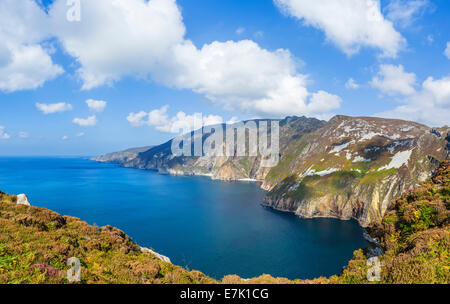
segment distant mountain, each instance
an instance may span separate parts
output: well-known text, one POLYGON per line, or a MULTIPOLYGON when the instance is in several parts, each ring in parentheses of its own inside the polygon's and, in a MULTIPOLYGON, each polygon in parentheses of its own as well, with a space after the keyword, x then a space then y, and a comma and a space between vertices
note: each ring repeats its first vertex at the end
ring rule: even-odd
POLYGON ((122 164, 130 161, 134 159, 138 154, 138 153, 146 151, 152 148, 152 146, 148 146, 144 147, 141 147, 128 149, 123 151, 110 153, 104 155, 91 158, 91 160, 101 162, 106 162, 122 164))
MULTIPOLYGON (((214 157, 208 156, 196 157, 174 156, 171 152, 172 140, 127 158, 116 158, 115 162, 127 167, 156 170, 162 173, 181 175, 208 175, 214 179, 229 180, 254 179, 262 182, 262 187, 269 191, 263 205, 279 210, 292 212, 303 217, 333 217, 347 220, 353 218, 366 228, 371 222, 381 220, 391 201, 405 191, 430 178, 441 162, 449 159, 450 141, 449 127, 433 129, 418 123, 400 120, 366 117, 335 116, 329 122, 305 117, 289 117, 280 121, 280 160, 277 166, 268 169, 261 165, 261 157, 214 157)), ((254 120, 257 124, 265 120, 254 120)))
MULTIPOLYGON (((172 154, 171 148, 173 140, 139 154, 136 158, 123 164, 126 167, 135 167, 143 169, 148 169, 157 170, 161 173, 177 175, 206 175, 210 176, 214 179, 227 180, 253 179, 263 181, 271 168, 266 168, 261 166, 261 157, 213 157, 209 156, 193 157, 188 157, 184 156, 176 157, 172 154)), ((312 132, 321 126, 326 122, 312 118, 300 117, 289 117, 283 120, 279 120, 280 124, 280 151, 285 150, 291 141, 308 133, 312 132)), ((252 120, 257 124, 265 120, 252 120)), ((210 134, 206 134, 203 139, 207 139, 210 134)), ((269 127, 268 133, 270 137, 271 131, 269 127)), ((248 147, 248 139, 246 144, 248 147)))

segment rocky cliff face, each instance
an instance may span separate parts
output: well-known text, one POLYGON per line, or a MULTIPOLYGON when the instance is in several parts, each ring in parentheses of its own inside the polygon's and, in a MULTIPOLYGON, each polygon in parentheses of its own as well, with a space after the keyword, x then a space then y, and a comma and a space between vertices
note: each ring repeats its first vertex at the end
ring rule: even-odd
POLYGON ((145 147, 133 148, 118 152, 110 153, 104 155, 91 158, 91 160, 101 162, 105 162, 123 164, 133 160, 135 158, 136 158, 139 153, 142 152, 146 151, 153 147, 147 146, 145 147))
POLYGON ((449 158, 449 127, 433 129, 417 123, 399 120, 377 118, 336 116, 328 122, 304 117, 289 117, 280 121, 280 161, 276 167, 266 168, 262 166, 260 157, 174 157, 171 152, 172 141, 137 154, 134 158, 120 162, 122 166, 156 170, 164 174, 187 175, 207 175, 215 179, 228 180, 252 179, 261 181, 264 189, 269 191, 263 205, 276 209, 291 212, 303 217, 333 217, 343 219, 357 219, 362 226, 366 226, 373 221, 381 220, 392 199, 430 177, 441 161, 449 158))
POLYGON ((381 220, 391 201, 405 191, 428 179, 442 160, 448 159, 447 141, 443 135, 449 133, 449 128, 433 129, 416 123, 397 120, 374 118, 357 118, 337 116, 316 131, 306 135, 290 145, 297 150, 298 154, 288 153, 283 155, 279 166, 271 171, 263 184, 264 188, 270 190, 263 204, 284 211, 289 211, 303 217, 333 217, 343 219, 356 219, 363 227, 372 222, 381 220))
MULTIPOLYGON (((161 173, 177 175, 205 175, 210 176, 214 179, 227 180, 253 179, 263 181, 271 168, 266 168, 262 166, 261 157, 241 157, 243 156, 229 157, 224 156, 218 157, 205 156, 197 157, 174 157, 171 150, 172 140, 166 143, 139 154, 135 159, 121 164, 126 167, 132 167, 144 169, 156 170, 161 173)), ((280 150, 284 151, 292 140, 314 131, 321 127, 326 122, 312 118, 300 117, 289 117, 280 121, 280 150)), ((262 120, 254 120, 257 124, 262 120)), ((268 133, 270 137, 270 128, 268 133)))

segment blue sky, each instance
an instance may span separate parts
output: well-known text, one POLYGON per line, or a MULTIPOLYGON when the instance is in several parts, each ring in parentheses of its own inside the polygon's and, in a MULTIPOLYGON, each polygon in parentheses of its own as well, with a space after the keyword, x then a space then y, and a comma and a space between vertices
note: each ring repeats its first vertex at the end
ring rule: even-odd
POLYGON ((344 0, 343 4, 354 10, 355 16, 346 16, 328 0, 330 6, 315 5, 316 1, 294 0, 226 1, 204 0, 151 0, 153 6, 143 0, 130 0, 121 7, 112 7, 111 0, 99 0, 94 4, 81 0, 81 20, 68 23, 66 1, 43 1, 39 6, 32 0, 2 0, 0 9, 0 78, 0 155, 91 155, 138 146, 158 144, 173 137, 171 127, 197 113, 202 113, 206 123, 261 117, 282 117, 286 115, 304 115, 327 119, 336 114, 356 116, 381 116, 413 120, 430 125, 450 124, 450 49, 446 52, 447 44, 450 40, 450 3, 444 0, 382 1, 344 0), (367 4, 374 5, 376 21, 357 17, 371 9, 367 4), (52 108, 61 112, 47 113, 37 107, 36 103, 48 105, 63 104, 52 108), (87 106, 86 100, 106 101, 106 107, 102 109, 87 106), (125 8, 132 15, 131 21, 121 12, 125 8), (95 121, 85 121, 95 115, 95 121))

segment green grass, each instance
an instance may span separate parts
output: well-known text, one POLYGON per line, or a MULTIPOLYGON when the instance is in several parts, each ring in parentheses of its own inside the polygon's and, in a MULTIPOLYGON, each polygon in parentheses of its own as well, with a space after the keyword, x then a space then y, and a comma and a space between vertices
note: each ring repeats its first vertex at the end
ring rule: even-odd
POLYGON ((392 169, 388 169, 377 171, 379 170, 373 171, 371 171, 365 174, 363 178, 360 180, 360 184, 374 184, 380 180, 388 176, 394 175, 397 173, 397 169, 393 168, 392 169))

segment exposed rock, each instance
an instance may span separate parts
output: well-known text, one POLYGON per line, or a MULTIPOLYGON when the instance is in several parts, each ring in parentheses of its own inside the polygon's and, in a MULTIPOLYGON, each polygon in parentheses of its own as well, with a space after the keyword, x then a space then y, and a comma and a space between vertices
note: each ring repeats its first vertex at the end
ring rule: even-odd
POLYGON ((91 158, 91 160, 100 162, 104 162, 122 164, 131 161, 136 158, 139 153, 144 152, 152 148, 152 146, 148 146, 144 147, 134 148, 129 149, 119 152, 109 153, 102 156, 99 156, 91 158))
POLYGON ((369 258, 374 257, 378 257, 384 254, 384 251, 380 242, 376 239, 371 237, 369 233, 365 230, 363 234, 364 238, 369 242, 369 246, 367 249, 367 255, 369 258))
MULTIPOLYGON (((160 173, 178 175, 194 175, 209 176, 216 180, 235 181, 245 179, 251 179, 263 181, 272 168, 266 168, 261 166, 262 161, 261 157, 248 156, 224 157, 226 156, 216 157, 207 156, 187 157, 183 156, 179 157, 174 157, 171 150, 172 140, 161 145, 139 154, 135 159, 122 163, 123 167, 129 167, 152 170, 156 170, 160 173)), ((325 122, 314 118, 298 117, 289 117, 280 121, 280 150, 282 151, 286 149, 292 141, 297 139, 320 128, 325 122)), ((254 120, 256 124, 264 120, 254 120)), ((205 140, 209 135, 204 135, 205 140)), ((270 137, 270 128, 268 131, 270 137)), ((226 126, 222 125, 223 129, 226 126)))
MULTIPOLYGON (((334 217, 346 220, 355 218, 364 228, 372 222, 381 220, 391 201, 405 191, 430 178, 441 161, 448 159, 448 154, 445 148, 447 143, 445 139, 439 137, 428 127, 417 123, 390 119, 337 116, 316 131, 305 135, 300 140, 304 142, 302 151, 294 157, 291 153, 283 155, 278 168, 273 168, 264 182, 263 187, 270 191, 264 201, 264 205, 280 210, 289 211, 303 217, 334 217)), ((441 133, 448 133, 448 127, 434 130, 441 133)), ((292 142, 292 146, 302 147, 303 146, 292 142)))
POLYGON ((171 262, 170 258, 169 258, 154 251, 148 248, 142 247, 141 248, 141 252, 148 253, 149 253, 155 256, 162 261, 169 263, 171 263, 171 262))
MULTIPOLYGON (((263 168, 261 157, 174 157, 171 152, 171 141, 138 154, 134 159, 120 163, 126 167, 154 170, 164 174, 209 176, 213 179, 232 181, 247 179, 262 181, 262 188, 269 191, 263 204, 278 210, 292 212, 303 217, 331 217, 345 220, 356 219, 364 228, 371 222, 381 220, 391 201, 405 191, 430 178, 441 162, 449 158, 450 135, 445 136, 440 134, 449 134, 450 127, 432 129, 422 124, 402 120, 365 117, 334 116, 329 122, 303 117, 289 117, 280 121, 280 160, 277 166, 270 168, 263 168)), ((262 120, 254 120, 258 123, 262 120)))
POLYGON ((18 205, 22 205, 31 206, 31 205, 28 200, 27 196, 24 194, 21 194, 17 195, 17 203, 18 205))

